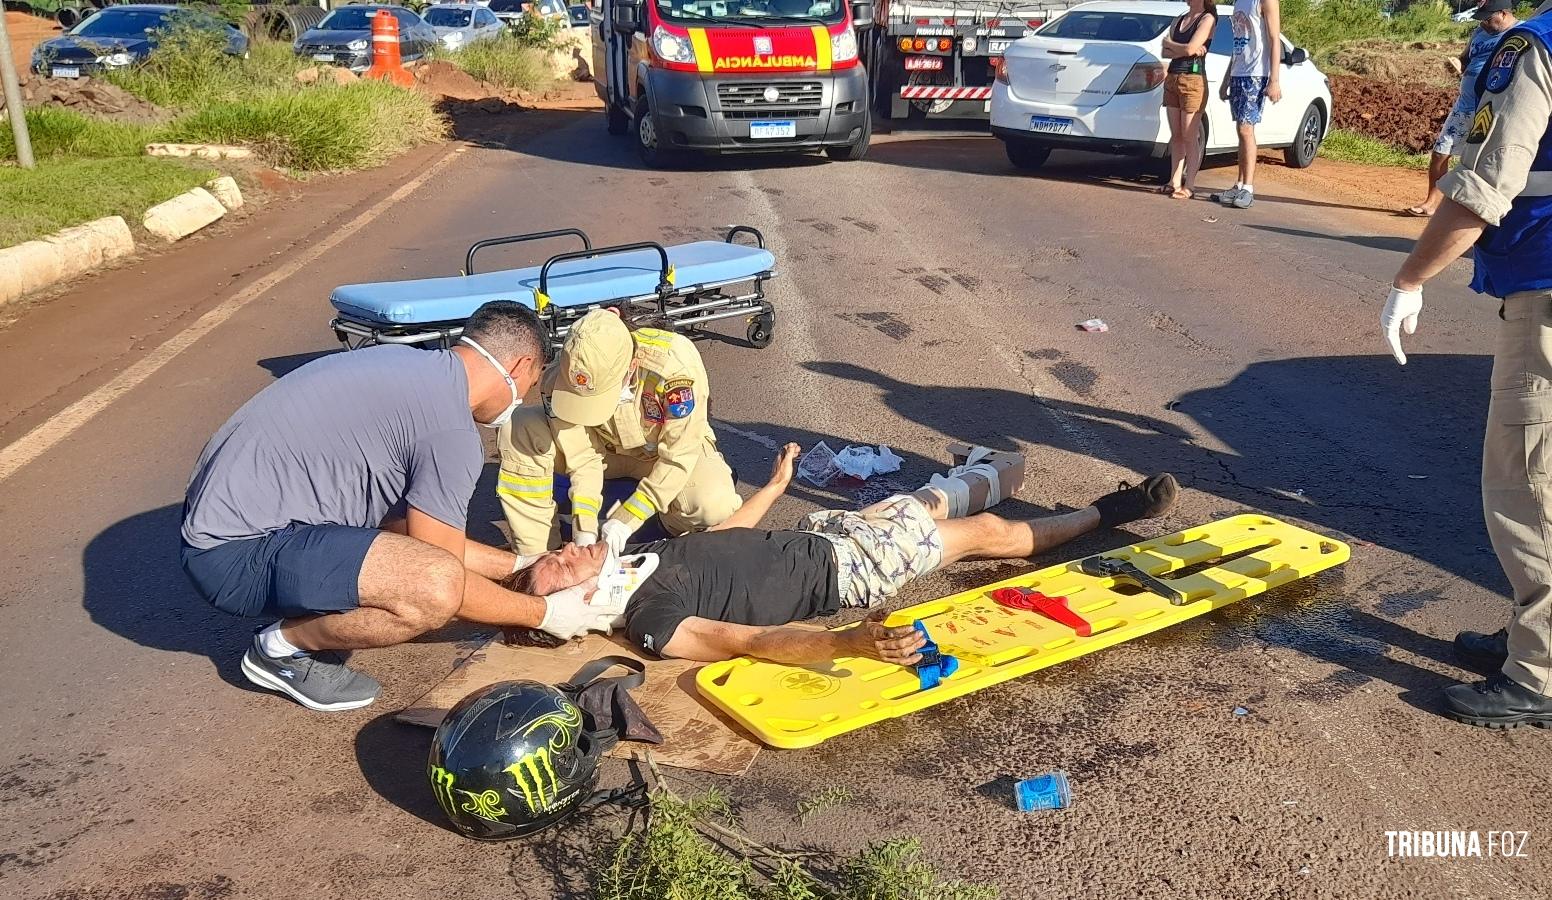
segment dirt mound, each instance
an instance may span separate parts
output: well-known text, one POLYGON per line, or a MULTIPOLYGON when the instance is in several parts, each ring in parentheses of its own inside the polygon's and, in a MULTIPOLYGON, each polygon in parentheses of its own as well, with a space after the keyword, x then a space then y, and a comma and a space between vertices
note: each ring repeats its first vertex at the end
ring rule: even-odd
POLYGON ((1457 91, 1414 84, 1408 85, 1361 76, 1332 74, 1330 81, 1334 110, 1334 126, 1360 133, 1418 152, 1430 149, 1456 98, 1457 91))
POLYGON ((444 60, 435 60, 412 68, 418 87, 422 90, 444 99, 469 101, 505 97, 507 92, 499 87, 477 79, 462 69, 444 60))
POLYGON ((1393 42, 1359 42, 1345 45, 1331 52, 1328 59, 1332 70, 1371 77, 1400 84, 1419 84, 1442 88, 1453 88, 1459 85, 1461 74, 1460 57, 1465 44, 1422 42, 1403 44, 1393 42))
POLYGON ((149 123, 162 122, 172 117, 170 112, 135 96, 108 82, 87 77, 76 79, 50 78, 28 76, 21 82, 23 102, 27 107, 55 105, 94 115, 134 122, 149 123))

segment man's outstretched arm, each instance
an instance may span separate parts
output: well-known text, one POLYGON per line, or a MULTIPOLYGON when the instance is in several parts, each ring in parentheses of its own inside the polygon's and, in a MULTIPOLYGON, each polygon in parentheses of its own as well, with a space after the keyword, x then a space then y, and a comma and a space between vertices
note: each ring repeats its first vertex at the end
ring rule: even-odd
POLYGON ((723 522, 707 530, 715 531, 737 528, 757 528, 777 499, 784 494, 792 479, 794 466, 802 447, 795 443, 788 443, 782 448, 774 462, 771 477, 767 484, 744 501, 743 505, 723 522))
POLYGON ((774 626, 752 626, 693 617, 682 620, 661 652, 663 656, 709 662, 747 656, 793 665, 831 661, 843 657, 865 657, 901 665, 911 665, 920 660, 919 650, 925 639, 911 626, 887 627, 883 625, 884 610, 876 610, 855 627, 833 631, 797 624, 774 626))

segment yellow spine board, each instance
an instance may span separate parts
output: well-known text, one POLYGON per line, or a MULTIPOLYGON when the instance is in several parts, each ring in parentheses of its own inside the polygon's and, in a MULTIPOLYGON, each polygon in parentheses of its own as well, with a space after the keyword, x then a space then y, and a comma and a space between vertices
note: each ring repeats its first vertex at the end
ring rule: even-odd
POLYGON ((707 665, 696 673, 699 692, 769 746, 790 749, 806 747, 881 720, 901 716, 1145 635, 1341 564, 1350 557, 1347 544, 1261 515, 1240 515, 1103 554, 1128 559, 1147 573, 1166 579, 1188 599, 1179 607, 1120 578, 1086 576, 1073 561, 896 611, 889 618, 890 625, 922 620, 942 652, 960 657, 960 670, 935 688, 922 690, 915 670, 862 658, 841 658, 827 664, 788 666, 746 657, 707 665), (1070 607, 1091 624, 1092 635, 1081 638, 1070 628, 1036 613, 1004 608, 991 599, 993 590, 1016 586, 1069 599, 1070 607), (1198 569, 1177 579, 1170 574, 1194 567, 1198 569))

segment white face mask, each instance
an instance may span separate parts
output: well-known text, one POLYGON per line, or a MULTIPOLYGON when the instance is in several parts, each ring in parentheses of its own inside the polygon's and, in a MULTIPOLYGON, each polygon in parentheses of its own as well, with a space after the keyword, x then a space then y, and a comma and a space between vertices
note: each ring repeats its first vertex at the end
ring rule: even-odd
POLYGON ((522 401, 514 381, 508 373, 492 355, 471 338, 461 337, 460 342, 472 348, 493 366, 498 372, 506 383, 511 393, 511 402, 506 408, 489 422, 480 422, 476 420, 477 424, 490 428, 498 428, 507 423, 517 408, 521 405, 522 401))

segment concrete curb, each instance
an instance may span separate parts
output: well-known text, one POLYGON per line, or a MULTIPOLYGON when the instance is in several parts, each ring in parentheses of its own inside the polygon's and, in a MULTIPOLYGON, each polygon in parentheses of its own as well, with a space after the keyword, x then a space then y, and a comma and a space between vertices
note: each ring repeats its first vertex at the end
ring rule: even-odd
POLYGON ((204 144, 183 144, 153 143, 145 146, 146 155, 184 158, 195 157, 213 160, 226 159, 244 159, 252 157, 252 150, 246 147, 230 145, 204 144))
POLYGON ((152 207, 144 214, 142 225, 147 231, 170 242, 179 240, 217 221, 226 214, 226 207, 209 191, 202 187, 197 187, 152 207))
POLYGON ((205 189, 211 193, 221 204, 228 211, 236 210, 244 205, 244 200, 235 179, 230 176, 223 176, 212 180, 205 185, 205 189))
POLYGON ((0 305, 13 301, 27 294, 84 274, 108 262, 133 253, 134 245, 129 227, 122 217, 112 216, 65 229, 43 238, 0 250, 0 305))

